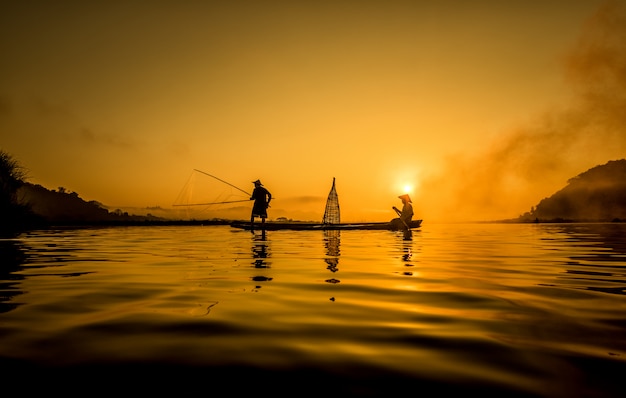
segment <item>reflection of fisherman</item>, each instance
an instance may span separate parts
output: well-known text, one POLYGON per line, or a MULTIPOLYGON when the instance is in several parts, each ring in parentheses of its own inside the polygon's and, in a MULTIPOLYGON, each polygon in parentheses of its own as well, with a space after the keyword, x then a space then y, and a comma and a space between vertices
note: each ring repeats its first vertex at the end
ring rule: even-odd
POLYGON ((260 217, 263 224, 267 216, 267 209, 269 206, 272 196, 270 192, 263 186, 260 180, 254 181, 255 187, 249 200, 254 200, 254 202, 251 214, 251 224, 254 224, 254 217, 260 217))
POLYGON ((403 206, 401 211, 393 205, 392 209, 395 210, 399 217, 391 220, 391 225, 396 229, 401 229, 408 230, 414 214, 411 200, 408 194, 405 194, 398 197, 402 200, 403 206))
POLYGON ((253 263, 255 268, 268 268, 269 264, 267 260, 270 256, 267 243, 266 241, 265 234, 262 234, 260 237, 255 234, 254 243, 252 249, 253 253, 254 263, 253 263))

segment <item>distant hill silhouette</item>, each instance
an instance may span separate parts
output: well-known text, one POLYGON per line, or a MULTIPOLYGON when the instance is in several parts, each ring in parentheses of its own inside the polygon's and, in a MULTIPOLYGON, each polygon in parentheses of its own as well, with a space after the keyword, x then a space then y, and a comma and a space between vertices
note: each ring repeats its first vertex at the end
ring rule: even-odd
POLYGON ((40 185, 25 182, 18 190, 17 195, 20 202, 27 206, 38 218, 37 224, 41 226, 55 225, 70 226, 93 225, 211 225, 227 224, 227 221, 219 219, 210 219, 184 220, 161 217, 149 213, 145 215, 136 215, 117 209, 110 211, 102 204, 96 201, 84 201, 76 192, 69 192, 61 188, 57 191, 48 189, 40 185))
POLYGON ((606 164, 594 167, 569 180, 567 186, 549 197, 542 200, 529 212, 512 221, 529 222, 605 222, 626 221, 626 159, 610 161, 606 164))
POLYGON ((29 183, 24 183, 18 190, 18 195, 20 202, 28 204, 32 212, 39 216, 47 223, 60 224, 73 224, 119 222, 125 222, 158 220, 158 217, 148 216, 136 216, 121 212, 119 210, 111 212, 101 204, 95 201, 84 201, 76 192, 67 192, 61 188, 59 191, 49 190, 42 186, 29 183))

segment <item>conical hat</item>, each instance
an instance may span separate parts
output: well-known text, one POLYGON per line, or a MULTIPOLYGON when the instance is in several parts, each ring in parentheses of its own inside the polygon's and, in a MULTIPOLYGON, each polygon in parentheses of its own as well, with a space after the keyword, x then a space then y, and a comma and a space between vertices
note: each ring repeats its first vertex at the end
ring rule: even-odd
POLYGON ((408 194, 406 194, 398 196, 398 198, 403 199, 404 199, 408 202, 412 202, 408 194))

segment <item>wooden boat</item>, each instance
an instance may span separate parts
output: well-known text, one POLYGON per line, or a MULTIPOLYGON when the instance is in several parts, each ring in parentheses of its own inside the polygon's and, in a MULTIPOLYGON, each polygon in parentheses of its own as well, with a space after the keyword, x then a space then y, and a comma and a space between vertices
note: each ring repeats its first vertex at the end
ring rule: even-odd
MULTIPOLYGON (((342 223, 330 224, 310 222, 294 221, 266 221, 265 223, 255 222, 252 226, 249 221, 234 221, 229 224, 234 228, 249 230, 253 229, 258 230, 392 230, 399 230, 395 225, 390 222, 375 222, 353 223, 342 223)), ((409 226, 412 229, 421 227, 422 220, 412 220, 409 226)))
MULTIPOLYGON (((339 203, 335 185, 335 178, 333 178, 332 186, 327 199, 324 215, 321 223, 314 222, 292 221, 267 221, 263 223, 259 222, 252 223, 245 221, 234 221, 230 223, 231 227, 250 230, 252 229, 259 230, 391 230, 393 231, 404 230, 403 226, 391 221, 387 222, 341 223, 339 203)), ((410 229, 421 227, 422 219, 410 221, 408 232, 410 236, 410 229)))

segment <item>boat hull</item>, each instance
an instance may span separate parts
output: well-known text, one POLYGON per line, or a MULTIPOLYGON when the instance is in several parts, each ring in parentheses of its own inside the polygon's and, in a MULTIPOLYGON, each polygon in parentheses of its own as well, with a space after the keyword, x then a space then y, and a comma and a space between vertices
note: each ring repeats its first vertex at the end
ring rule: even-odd
MULTIPOLYGON (((267 221, 264 223, 257 222, 252 225, 248 222, 242 221, 235 221, 229 224, 234 228, 250 230, 252 229, 261 230, 393 230, 400 230, 390 222, 377 222, 355 223, 324 224, 320 223, 302 222, 295 221, 291 222, 271 221, 267 221)), ((409 226, 412 229, 420 227, 422 220, 412 220, 409 226)))

